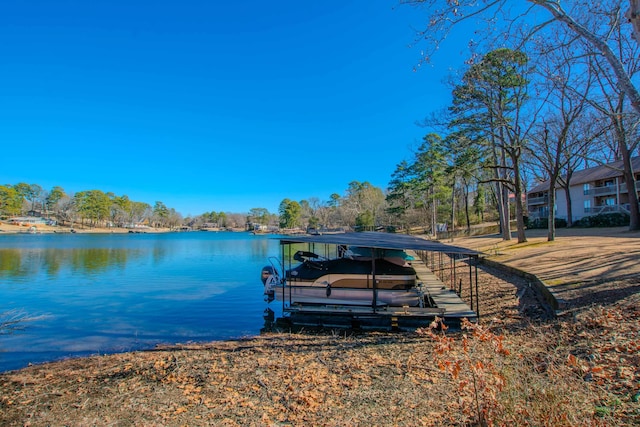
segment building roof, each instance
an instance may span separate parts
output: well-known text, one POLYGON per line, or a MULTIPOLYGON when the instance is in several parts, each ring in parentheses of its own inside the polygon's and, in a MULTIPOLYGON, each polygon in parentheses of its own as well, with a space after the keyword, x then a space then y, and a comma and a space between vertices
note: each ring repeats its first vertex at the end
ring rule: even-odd
POLYGON ((312 235, 290 236, 279 238, 281 244, 302 243, 308 243, 331 244, 363 247, 380 249, 419 250, 448 253, 452 254, 479 255, 479 252, 466 248, 443 244, 439 242, 427 240, 419 237, 402 234, 375 232, 352 232, 348 233, 342 233, 318 235, 312 235))
MULTIPOLYGON (((571 185, 579 185, 605 179, 619 177, 623 176, 623 164, 622 159, 618 161, 581 170, 575 171, 571 179, 571 185)), ((550 183, 548 180, 538 184, 529 190, 528 193, 534 193, 548 191, 550 183)), ((634 172, 640 172, 640 157, 632 158, 632 165, 634 172)))

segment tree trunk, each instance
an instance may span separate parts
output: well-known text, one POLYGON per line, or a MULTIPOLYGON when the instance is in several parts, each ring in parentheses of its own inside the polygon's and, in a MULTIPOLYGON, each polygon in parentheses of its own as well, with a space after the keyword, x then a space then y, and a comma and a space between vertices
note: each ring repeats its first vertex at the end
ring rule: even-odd
POLYGON ((626 183, 629 200, 629 210, 630 214, 629 231, 635 231, 640 229, 640 210, 638 202, 638 198, 631 156, 627 146, 621 142, 620 147, 624 168, 623 175, 626 183))
POLYGON ((510 233, 508 213, 508 205, 506 210, 505 208, 504 185, 500 181, 494 182, 494 187, 496 207, 498 213, 498 217, 500 232, 504 240, 510 240, 510 233))
POLYGON ((468 197, 469 199, 469 193, 468 186, 465 179, 464 186, 464 201, 465 213, 467 229, 468 234, 470 234, 470 229, 471 229, 470 225, 469 208, 469 202, 468 197))
POLYGON ((455 229, 455 182, 452 188, 451 211, 451 228, 449 231, 449 233, 451 241, 453 241, 455 229))
POLYGON ((555 190, 556 184, 556 176, 551 176, 550 180, 550 184, 548 202, 549 207, 548 220, 548 241, 555 241, 555 206, 556 194, 555 190))
POLYGON ((512 239, 511 232, 510 212, 509 197, 509 191, 505 184, 500 184, 501 192, 500 196, 502 200, 501 199, 502 221, 502 231, 503 239, 508 241, 512 239))
MULTIPOLYGON (((503 239, 507 241, 512 240, 511 231, 510 211, 509 194, 509 189, 506 184, 502 184, 502 193, 501 195, 503 199, 502 203, 503 203, 502 207, 504 211, 504 218, 503 239)), ((506 154, 503 146, 500 150, 500 164, 504 167, 500 169, 499 178, 505 181, 502 182, 507 182, 508 174, 504 168, 507 164, 506 159, 506 154)), ((504 129, 500 127, 499 131, 500 135, 500 141, 505 141, 504 133, 504 129)))
POLYGON ((433 220, 434 234, 436 237, 437 239, 437 233, 438 221, 437 223, 438 217, 437 213, 438 209, 437 202, 435 198, 435 194, 434 193, 433 206, 433 220))
POLYGON ((495 181, 496 205, 499 216, 500 229, 503 240, 511 240, 510 217, 508 195, 508 191, 504 182, 506 175, 498 165, 505 165, 505 160, 504 151, 502 150, 499 156, 497 144, 494 142, 492 145, 492 154, 495 167, 493 171, 495 181))
POLYGON ((565 192, 565 196, 567 207, 567 227, 569 228, 573 226, 573 222, 572 217, 573 219, 572 208, 572 202, 570 190, 568 186, 564 188, 565 192))
POLYGON ((565 191, 565 197, 567 205, 567 227, 573 227, 573 216, 572 199, 570 190, 570 186, 574 169, 573 171, 573 166, 567 165, 567 170, 566 175, 561 183, 565 191))
POLYGON ((625 14, 625 16, 629 21, 632 25, 633 29, 632 36, 636 41, 636 42, 640 43, 640 0, 630 0, 629 8, 625 14))
POLYGON ((525 231, 524 216, 524 209, 522 201, 522 183, 519 168, 519 163, 517 155, 512 155, 512 159, 514 171, 514 194, 516 209, 516 219, 518 243, 522 243, 527 242, 525 231))

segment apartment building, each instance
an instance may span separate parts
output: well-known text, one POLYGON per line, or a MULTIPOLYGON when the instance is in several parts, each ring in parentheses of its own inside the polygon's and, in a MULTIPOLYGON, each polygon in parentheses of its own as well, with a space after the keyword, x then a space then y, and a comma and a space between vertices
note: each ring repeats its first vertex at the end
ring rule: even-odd
MULTIPOLYGON (((584 217, 603 213, 622 212, 628 213, 629 201, 627 186, 623 176, 623 165, 621 160, 608 164, 594 167, 574 172, 570 185, 570 190, 573 222, 584 217)), ((530 218, 544 218, 548 216, 549 210, 549 180, 532 187, 527 194, 527 209, 530 218)), ((567 201, 564 189, 556 186, 556 193, 555 208, 556 218, 568 219, 567 201)), ((640 156, 632 159, 633 168, 636 181, 636 187, 640 187, 640 156)))

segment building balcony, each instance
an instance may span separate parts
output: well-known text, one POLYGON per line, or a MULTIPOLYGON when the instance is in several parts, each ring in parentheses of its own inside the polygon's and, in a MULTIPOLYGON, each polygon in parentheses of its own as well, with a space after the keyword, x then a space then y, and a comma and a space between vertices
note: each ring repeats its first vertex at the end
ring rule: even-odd
MULTIPOLYGON (((627 187, 626 183, 619 184, 619 189, 618 191, 615 185, 611 185, 592 188, 584 191, 584 195, 598 196, 616 194, 619 192, 621 194, 627 193, 627 187)), ((636 188, 640 188, 640 181, 636 181, 636 188)))
MULTIPOLYGON (((626 183, 624 183, 620 185, 620 193, 627 193, 627 188, 626 183)), ((636 188, 637 190, 640 189, 640 181, 636 181, 636 188)))
POLYGON ((588 189, 590 190, 585 190, 584 194, 587 195, 594 196, 598 196, 616 194, 618 193, 616 186, 612 185, 608 185, 610 186, 604 186, 592 188, 588 189))
POLYGON ((527 199, 527 204, 530 206, 539 205, 543 205, 548 203, 548 196, 544 196, 542 197, 532 197, 527 199))

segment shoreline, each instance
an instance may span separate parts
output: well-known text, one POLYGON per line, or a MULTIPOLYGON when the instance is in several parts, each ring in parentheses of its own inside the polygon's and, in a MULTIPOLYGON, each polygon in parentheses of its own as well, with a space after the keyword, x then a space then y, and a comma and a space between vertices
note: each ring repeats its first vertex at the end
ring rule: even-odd
POLYGON ((437 426, 477 424, 475 402, 487 409, 487 418, 496 424, 577 425, 634 425, 640 422, 640 355, 637 351, 640 309, 640 233, 616 228, 594 230, 567 230, 554 242, 545 242, 544 230, 527 233, 529 241, 521 244, 492 235, 454 240, 453 244, 484 249, 490 259, 536 274, 565 298, 571 310, 551 321, 539 315, 539 300, 527 281, 490 268, 480 269, 482 319, 475 334, 473 328, 461 334, 384 333, 331 331, 321 334, 285 331, 241 339, 157 346, 153 350, 91 356, 41 364, 0 374, 0 421, 6 425, 108 425, 117 422, 130 425, 326 425, 437 426), (480 393, 468 387, 478 378, 482 379, 480 393))
POLYGON ((93 227, 80 227, 58 226, 51 226, 42 224, 32 225, 16 225, 8 224, 4 222, 0 222, 0 235, 5 234, 58 234, 81 233, 111 234, 135 232, 156 233, 168 232, 173 231, 167 228, 162 228, 132 229, 116 227, 111 228, 93 227))
POLYGON ((200 231, 207 232, 244 232, 244 229, 216 230, 211 229, 183 231, 166 228, 141 228, 137 229, 117 227, 106 228, 102 227, 86 227, 50 226, 41 224, 33 225, 25 225, 21 226, 8 224, 0 221, 0 235, 19 234, 126 234, 130 233, 135 234, 156 234, 161 233, 184 232, 200 231), (35 230, 31 229, 35 226, 35 230))

